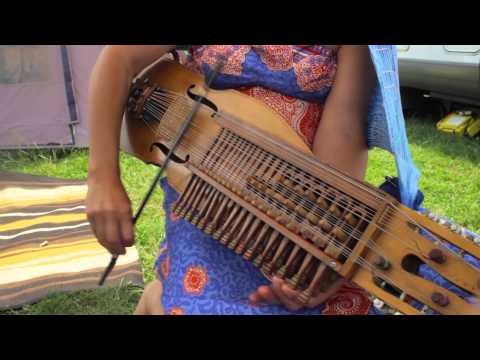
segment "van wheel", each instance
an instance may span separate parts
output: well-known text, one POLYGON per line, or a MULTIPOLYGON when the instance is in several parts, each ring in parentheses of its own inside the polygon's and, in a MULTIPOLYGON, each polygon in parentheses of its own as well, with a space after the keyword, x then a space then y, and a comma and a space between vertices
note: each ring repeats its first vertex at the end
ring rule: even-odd
POLYGON ((404 115, 406 119, 411 118, 430 119, 434 121, 437 121, 443 118, 449 111, 448 106, 442 100, 425 97, 426 91, 410 88, 401 88, 401 96, 404 115))

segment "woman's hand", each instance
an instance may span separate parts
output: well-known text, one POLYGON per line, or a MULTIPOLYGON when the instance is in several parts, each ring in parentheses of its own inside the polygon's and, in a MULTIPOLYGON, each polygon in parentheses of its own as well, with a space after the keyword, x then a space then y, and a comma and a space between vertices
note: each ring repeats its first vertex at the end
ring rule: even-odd
POLYGON ((122 255, 126 253, 126 247, 132 246, 134 242, 133 231, 132 214, 130 201, 118 176, 108 180, 89 180, 88 185, 88 191, 86 200, 87 214, 89 220, 93 231, 100 244, 106 248, 112 255, 122 255))
MULTIPOLYGON (((365 137, 365 130, 368 106, 375 80, 375 72, 370 57, 368 46, 362 45, 342 45, 338 51, 337 71, 335 77, 335 82, 327 98, 317 130, 312 150, 316 158, 323 163, 328 164, 351 175, 353 177, 363 181, 366 170, 368 158, 368 149, 365 137)), ((273 304, 283 304, 289 309, 295 311, 304 307, 311 308, 318 306, 327 300, 339 290, 346 280, 340 279, 333 283, 326 292, 317 294, 310 299, 309 303, 305 305, 297 300, 298 292, 290 289, 285 282, 275 277, 270 286, 261 286, 248 297, 252 304, 268 303, 273 304)))
MULTIPOLYGON (((367 46, 354 45, 343 45, 338 51, 337 71, 334 84, 329 94, 323 109, 322 117, 317 130, 312 150, 317 159, 349 174, 355 178, 362 180, 365 175, 368 157, 368 149, 365 137, 365 128, 368 106, 375 79, 375 74, 367 46)), ((268 303, 273 304, 283 304, 289 309, 294 311, 305 307, 312 308, 322 304, 338 291, 344 283, 345 279, 340 279, 334 282, 326 292, 321 292, 312 297, 308 304, 304 305, 296 299, 299 293, 289 288, 285 282, 275 277, 270 286, 261 286, 248 297, 252 304, 268 303)))
POLYGON ((286 282, 276 277, 273 277, 271 286, 261 286, 253 293, 249 297, 250 302, 254 305, 259 305, 263 303, 272 304, 279 304, 284 305, 288 310, 295 311, 305 308, 313 308, 320 305, 326 301, 337 292, 338 292, 345 282, 344 278, 340 278, 331 285, 326 292, 320 292, 311 298, 307 304, 303 304, 298 300, 298 296, 300 293, 288 287, 286 282))
POLYGON ((118 158, 119 154, 121 125, 130 86, 132 81, 136 75, 175 47, 172 45, 110 45, 103 49, 92 72, 89 89, 88 104, 88 111, 90 138, 90 152, 88 177, 87 214, 93 230, 99 242, 113 254, 118 255, 125 254, 125 248, 133 244, 133 230, 131 206, 127 195, 120 180, 118 158))

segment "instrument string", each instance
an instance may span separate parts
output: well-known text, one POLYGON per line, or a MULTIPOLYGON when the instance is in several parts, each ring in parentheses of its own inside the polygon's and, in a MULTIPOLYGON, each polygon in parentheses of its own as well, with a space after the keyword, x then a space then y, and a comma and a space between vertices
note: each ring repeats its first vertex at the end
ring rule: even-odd
MULTIPOLYGON (((346 210, 344 206, 333 199, 325 196, 323 194, 319 194, 319 196, 321 196, 328 200, 332 203, 345 210, 348 212, 352 213, 352 214, 360 219, 365 221, 369 224, 371 224, 376 227, 380 230, 391 235, 395 237, 411 249, 415 250, 409 244, 402 240, 402 239, 376 224, 372 222, 368 219, 363 217, 364 216, 358 216, 358 214, 353 211, 347 209, 346 210)), ((224 174, 229 175, 230 175, 226 168, 222 167, 218 167, 218 164, 214 164, 217 166, 216 170, 223 170, 224 174)), ((327 220, 332 226, 336 225, 336 224, 339 219, 335 217, 335 221, 333 222, 328 220, 327 216, 327 220)), ((322 213, 318 213, 318 210, 316 214, 322 216, 322 217, 327 213, 322 210, 322 213)), ((192 123, 192 130, 195 131, 194 128, 198 128, 198 126, 197 126, 192 123)), ((189 139, 193 140, 193 136, 191 139, 187 133, 185 139, 189 139)), ((296 195, 297 198, 302 198, 301 195, 297 194, 296 195)), ((317 206, 311 202, 310 203, 311 206, 317 206)), ((348 228, 348 223, 346 227, 349 231, 353 230, 348 228)), ((196 138, 201 137, 202 135, 201 134, 195 137, 196 138)), ((234 168, 237 165, 233 164, 232 164, 234 168)), ((251 175, 253 174, 244 173, 247 175, 251 175)), ((416 251, 422 252, 418 249, 416 249, 416 251)), ((227 160, 223 161, 226 162, 230 162, 227 160)), ((174 114, 174 117, 178 116, 174 114)), ((206 151, 206 148, 202 149, 206 151)), ((246 185, 244 184, 238 184, 241 185, 246 185)), ((332 216, 333 217, 334 216, 330 214, 330 216, 332 216)), ((215 167, 212 169, 215 170, 215 167)), ((174 131, 176 130, 171 129, 174 131)), ((294 180, 293 177, 292 180, 294 180)), ((245 171, 240 171, 243 172, 245 171)))
MULTIPOLYGON (((370 223, 369 219, 365 218, 353 210, 348 209, 347 206, 340 203, 336 201, 336 199, 328 194, 325 195, 316 191, 316 188, 311 190, 319 197, 321 197, 340 208, 345 210, 350 213, 351 213, 361 220, 364 220, 370 223)), ((306 205, 312 207, 312 210, 316 213, 314 214, 323 217, 327 213, 324 209, 320 208, 316 209, 316 204, 311 201, 307 199, 302 198, 300 194, 294 192, 290 189, 294 195, 296 200, 300 199, 304 201, 306 205)), ((224 166, 220 166, 217 161, 214 166, 210 170, 221 170, 225 171, 224 166)), ((293 177, 288 174, 282 174, 287 178, 293 180, 299 180, 293 177)), ((364 210, 371 216, 373 217, 375 214, 368 209, 362 208, 364 210)), ((318 185, 310 182, 303 181, 303 185, 312 185, 316 186, 318 185)), ((241 166, 232 162, 233 168, 241 166)), ((243 150, 238 150, 238 146, 234 148, 240 152, 243 150)), ((353 230, 349 228, 347 223, 347 230, 353 230)), ((192 124, 193 129, 197 127, 192 124)), ((189 139, 194 140, 187 135, 186 135, 189 139)), ((224 142, 229 142, 229 140, 224 140, 224 142)), ((201 138, 201 134, 196 136, 196 137, 200 136, 201 138)), ((250 174, 244 173, 247 175, 252 175, 250 174)), ((206 148, 201 150, 207 150, 206 148)), ((280 161, 282 159, 277 159, 280 161)), ((228 163, 228 160, 225 161, 228 163)), ((195 131, 195 129, 192 130, 195 131)))
MULTIPOLYGON (((166 111, 169 107, 171 105, 171 101, 186 100, 181 97, 177 95, 173 96, 173 95, 168 97, 169 102, 157 96, 153 96, 161 101, 153 101, 161 106, 159 107, 149 108, 150 111, 154 112, 158 116, 162 117, 162 113, 157 111, 160 110, 166 111)), ((317 196, 322 196, 326 198, 329 202, 334 203, 339 207, 345 209, 343 205, 337 202, 333 199, 322 195, 324 194, 319 194, 313 189, 317 196)), ((320 214, 313 206, 314 211, 322 217, 327 213, 323 209, 319 208, 320 214)), ((371 223, 369 220, 365 219, 357 213, 354 213, 355 217, 365 220, 369 223, 371 223)), ((387 222, 391 216, 389 211, 386 217, 381 222, 387 222)), ((305 181, 303 174, 296 174, 303 177, 299 180, 303 180, 303 185, 310 183, 305 181)), ((295 200, 299 200, 297 199, 306 200, 299 195, 295 193, 295 200)), ((347 227, 349 226, 344 226, 348 232, 352 230, 347 227)), ((366 211, 372 213, 367 207, 366 211)), ((384 231, 386 230, 380 227, 380 230, 384 231)), ((422 252, 417 247, 417 251, 422 252)), ((313 184, 314 186, 318 186, 318 184, 313 184)), ((353 212, 347 209, 346 209, 348 212, 353 212)), ((184 109, 188 109, 185 105, 184 109)), ((176 115, 177 117, 181 117, 180 115, 176 115)), ((282 161, 282 158, 277 160, 282 161)), ((298 180, 298 178, 294 179, 291 180, 298 180)), ((389 233, 393 235, 398 238, 396 235, 389 233)), ((237 149, 239 152, 243 151, 237 149)), ((402 210, 397 208, 400 212, 402 210)), ((375 226, 379 227, 378 225, 374 224, 375 226)), ((311 205, 315 206, 312 202, 311 205)), ((408 243, 407 246, 411 247, 408 243)), ((289 177, 288 174, 285 176, 289 177)), ((148 108, 148 103, 146 107, 148 108)), ((390 204, 393 206, 395 204, 390 204)), ((455 252, 454 254, 458 256, 455 252)), ((175 109, 178 110, 180 109, 175 109)))
MULTIPOLYGON (((360 188, 376 198, 383 198, 377 193, 373 191, 373 190, 362 184, 357 183, 347 176, 317 162, 313 159, 306 157, 312 165, 322 167, 326 171, 337 177, 339 177, 357 187, 360 188)), ((151 94, 157 97, 164 92, 168 94, 169 98, 173 99, 180 102, 180 104, 186 107, 190 106, 190 100, 185 96, 175 92, 168 90, 161 89, 163 90, 159 93, 153 93, 151 94)), ((229 120, 236 121, 233 116, 225 113, 217 112, 218 116, 229 120)))
MULTIPOLYGON (((226 175, 228 179, 235 183, 239 185, 246 185, 246 183, 241 181, 243 178, 239 176, 232 177, 233 173, 225 165, 219 170, 223 170, 222 175, 226 175)), ((198 161, 201 157, 203 152, 196 149, 188 145, 189 154, 194 157, 197 157, 198 161)), ((295 217, 290 215, 291 211, 283 205, 279 205, 282 207, 278 207, 275 203, 275 205, 279 210, 283 210, 285 215, 289 218, 294 220, 298 222, 295 217)), ((362 242, 356 235, 360 235, 359 231, 352 231, 353 228, 349 224, 344 224, 347 231, 348 231, 347 226, 351 228, 349 233, 353 239, 362 242)), ((342 220, 332 215, 329 216, 336 219, 335 221, 327 220, 332 226, 332 227, 338 224, 342 220)), ((307 223, 302 225, 307 227, 311 230, 318 235, 324 234, 315 229, 311 225, 307 223)), ((258 197, 262 198, 263 194, 257 191, 256 189, 252 191, 245 188, 245 190, 255 193, 258 197)), ((166 132, 163 136, 167 138, 170 136, 166 132)), ((190 138, 186 133, 185 138, 186 139, 190 138)), ((343 248, 345 245, 338 242, 343 248)), ((296 194, 297 198, 301 197, 297 194, 296 194)), ((271 186, 269 183, 265 185, 271 186)), ((332 238, 328 241, 331 242, 332 238)), ((325 211, 324 214, 328 214, 325 211)), ((373 250, 375 249, 370 246, 373 250)), ((231 165, 235 166, 234 164, 231 165)), ((379 254, 384 255, 385 254, 379 254)))
MULTIPOLYGON (((336 247, 342 252, 342 254, 348 255, 352 252, 347 248, 346 248, 344 244, 340 243, 334 239, 329 239, 334 245, 336 247)), ((376 273, 376 269, 372 266, 374 265, 370 263, 365 259, 360 257, 355 261, 359 264, 367 267, 375 273, 376 273)), ((382 274, 382 278, 388 281, 393 285, 396 283, 391 279, 389 277, 382 274)), ((150 129, 155 133, 159 134, 159 131, 156 131, 145 121, 150 129)), ((259 193, 258 191, 254 190, 253 192, 261 198, 263 194, 259 193)), ((306 225, 314 231, 318 233, 317 229, 313 228, 308 224, 306 225)), ((160 108, 168 109, 168 104, 166 104, 160 108)), ((241 185, 245 185, 245 183, 238 182, 235 178, 235 182, 241 185)), ((300 198, 300 199, 305 200, 295 193, 296 199, 300 198)), ((288 209, 282 207, 284 206, 280 204, 280 209, 287 210, 288 212, 288 209)), ((160 115, 160 118, 166 114, 157 113, 156 115, 160 115)), ((169 137, 167 132, 163 132, 162 136, 163 135, 169 137)), ((227 170, 226 165, 223 165, 223 170, 227 170)), ((201 152, 195 155, 202 155, 205 153, 201 152)), ((151 107, 150 110, 156 110, 159 108, 157 107, 153 109, 151 107)), ((241 153, 243 150, 236 148, 241 153)), ((375 251, 368 243, 367 245, 375 251)), ((201 157, 199 157, 198 160, 201 161, 201 157)), ((286 215, 290 217, 287 211, 286 215)), ((194 152, 193 148, 191 151, 194 152)), ((202 150, 207 150, 206 148, 202 150)), ((220 171, 222 168, 220 166, 220 171)), ((279 161, 282 159, 278 159, 279 161)), ((316 186, 319 184, 315 184, 316 186)), ((148 109, 148 104, 147 107, 148 109)), ((356 239, 359 240, 361 239, 356 239)))
MULTIPOLYGON (((321 194, 315 189, 319 184, 309 181, 305 181, 304 175, 299 173, 300 178, 294 178, 286 174, 282 174, 286 177, 296 181, 301 180, 303 186, 308 185, 314 185, 313 191, 317 196, 322 197, 329 201, 330 203, 342 208, 348 212, 353 213, 353 215, 360 219, 365 220, 369 223, 372 223, 367 219, 364 218, 354 211, 353 212, 346 208, 340 203, 336 202, 334 198, 321 194)), ((393 203, 389 202, 388 206, 392 209, 394 209, 402 216, 406 217, 410 222, 430 235, 437 240, 437 243, 441 244, 443 248, 448 251, 456 257, 463 260, 463 257, 459 254, 450 250, 443 241, 419 224, 407 214, 406 214, 393 203)), ((388 233, 393 236, 411 249, 423 253, 416 242, 413 242, 414 248, 411 243, 408 243, 403 240, 397 235, 387 231, 379 224, 372 224, 382 231, 388 233)), ((383 217, 381 223, 388 223, 393 217, 393 211, 388 211, 383 217)), ((375 215, 368 207, 361 209, 366 211, 371 216, 375 215)), ((323 209, 319 208, 320 216, 323 217, 324 213, 323 209)), ((296 199, 300 198, 303 200, 305 199, 297 194, 295 194, 296 199)), ((165 103, 162 108, 167 109, 169 104, 165 103)), ((473 265, 467 263, 471 268, 476 269, 473 265)), ((161 117, 162 114, 157 112, 157 115, 161 117)), ((314 206, 314 210, 318 215, 318 212, 314 206)), ((174 116, 181 118, 178 114, 174 116)), ((280 161, 285 161, 281 159, 277 159, 280 161)))
MULTIPOLYGON (((228 173, 226 164, 231 165, 231 168, 235 169, 239 169, 240 172, 246 175, 253 175, 242 170, 241 169, 241 164, 228 160, 225 156, 224 162, 220 165, 216 161, 213 166, 209 170, 214 170, 223 171, 224 173, 228 173)), ((311 211, 315 211, 315 215, 318 215, 322 217, 328 212, 321 208, 316 209, 316 204, 310 200, 302 198, 301 195, 295 192, 291 189, 289 189, 294 195, 296 200, 303 200, 305 203, 305 205, 312 207, 311 211)), ((349 209, 344 205, 336 201, 334 197, 317 193, 318 196, 323 198, 333 204, 353 214, 358 214, 349 209)), ((190 136, 186 133, 186 139, 192 140, 201 136, 201 135, 190 136)), ((244 151, 240 150, 239 151, 239 147, 234 147, 237 151, 244 154, 249 154, 244 151)), ((368 221, 368 219, 361 216, 357 216, 359 219, 368 221)), ((296 179, 286 174, 286 178, 294 180, 296 179)), ((206 151, 207 147, 200 148, 202 147, 197 147, 202 151, 206 151)), ((229 140, 225 140, 224 143, 228 143, 233 144, 229 140)), ((254 160, 255 162, 260 163, 260 160, 254 160)), ((263 181, 263 178, 258 180, 263 181)), ((162 134, 164 136, 168 134, 162 134)), ((372 216, 375 214, 371 214, 372 216)))
MULTIPOLYGON (((303 181, 303 185, 311 185, 318 186, 318 184, 315 184, 311 182, 307 182, 302 178, 301 180, 303 181)), ((374 215, 374 214, 370 209, 366 209, 369 213, 369 215, 374 215)), ((150 108, 148 108, 150 111, 155 112, 154 109, 150 108)), ((157 115, 161 115, 161 113, 160 112, 156 112, 157 115)), ((179 115, 177 115, 178 118, 183 118, 179 115)), ((280 161, 285 161, 282 159, 277 159, 280 161)), ((165 109, 168 105, 166 102, 165 107, 165 109)), ((297 175, 303 176, 303 174, 299 174, 297 175)), ((315 191, 315 189, 312 189, 312 191, 315 191)), ((316 194, 320 196, 322 195, 320 194, 316 194)), ((198 128, 197 126, 194 127, 198 128)), ((284 175, 286 175, 285 173, 284 175)))
MULTIPOLYGON (((420 225, 413 219, 407 214, 406 214, 399 208, 393 203, 389 203, 389 206, 397 211, 401 215, 405 216, 410 222, 431 235, 438 240, 438 239, 435 235, 430 233, 430 232, 420 225)), ((391 220, 393 216, 393 212, 389 211, 388 210, 387 214, 383 218, 381 222, 386 223, 391 220)), ((180 99, 181 100, 187 100, 183 97, 179 96, 173 93, 167 98, 176 100, 180 99)), ((370 208, 365 209, 369 215, 373 215, 370 208)), ((313 189, 317 196, 322 196, 322 194, 318 194, 317 189, 313 189)), ((459 254, 452 252, 457 257, 462 258, 459 254)), ((421 252, 416 243, 415 244, 417 251, 421 252)), ((303 185, 310 184, 311 186, 311 182, 304 182, 303 185)), ((301 175, 301 180, 304 180, 303 174, 299 174, 301 175)), ((318 186, 318 184, 313 184, 314 186, 318 186)), ((162 97, 155 96, 160 99, 162 97)), ((169 103, 165 103, 166 107, 169 103)), ((331 198, 326 200, 331 201, 331 198)), ((335 204, 337 205, 343 206, 340 204, 335 204)), ((449 248, 446 249, 451 252, 449 248)), ((344 176, 341 173, 340 176, 344 176)), ((348 177, 347 180, 351 180, 348 177)), ((443 244, 443 240, 441 243, 443 244)))

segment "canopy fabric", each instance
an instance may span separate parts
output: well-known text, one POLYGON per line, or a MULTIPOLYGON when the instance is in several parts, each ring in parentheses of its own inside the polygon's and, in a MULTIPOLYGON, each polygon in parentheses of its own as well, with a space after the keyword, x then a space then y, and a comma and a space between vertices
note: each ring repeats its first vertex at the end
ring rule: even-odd
POLYGON ((89 77, 99 53, 103 45, 76 45, 72 46, 62 45, 43 46, 39 45, 0 45, 0 149, 6 149, 40 147, 86 147, 88 143, 88 138, 86 126, 86 107, 89 77))

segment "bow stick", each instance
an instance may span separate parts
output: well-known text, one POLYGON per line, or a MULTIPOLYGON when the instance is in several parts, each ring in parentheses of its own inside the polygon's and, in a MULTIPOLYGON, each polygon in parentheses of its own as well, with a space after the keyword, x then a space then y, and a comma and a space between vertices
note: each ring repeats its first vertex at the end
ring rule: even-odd
MULTIPOLYGON (((211 75, 204 84, 205 95, 199 97, 185 121, 184 121, 178 134, 166 157, 166 158, 159 171, 152 182, 148 191, 136 213, 133 217, 132 222, 134 227, 155 189, 179 143, 188 129, 190 124, 202 103, 202 102, 209 90, 211 84, 223 65, 223 61, 219 60, 217 63, 211 75)), ((115 266, 119 255, 115 254, 114 253, 99 282, 99 286, 102 286, 109 275, 115 266)))

